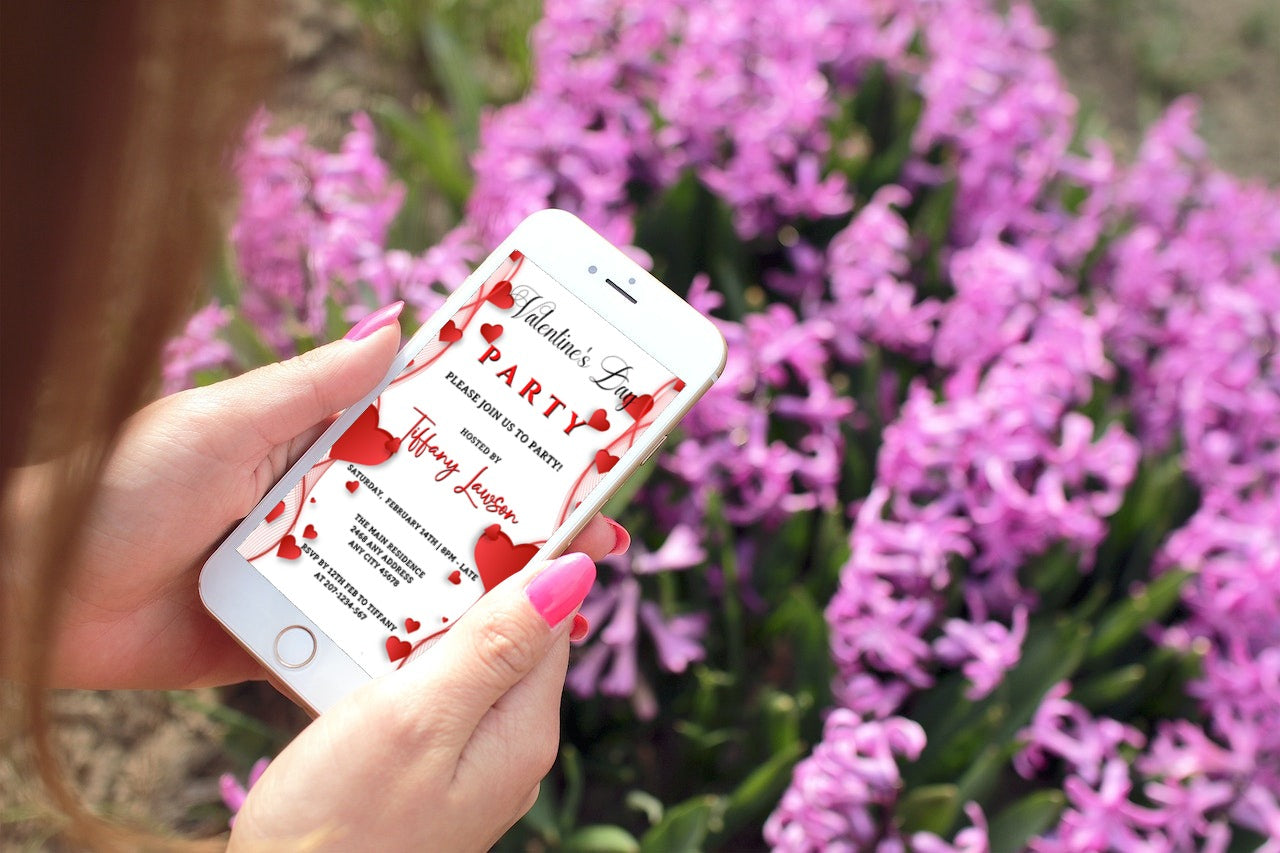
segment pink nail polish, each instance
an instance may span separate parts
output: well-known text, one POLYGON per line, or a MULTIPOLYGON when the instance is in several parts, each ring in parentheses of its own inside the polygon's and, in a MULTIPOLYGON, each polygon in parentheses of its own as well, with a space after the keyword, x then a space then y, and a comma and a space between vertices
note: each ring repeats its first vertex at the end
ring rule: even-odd
POLYGON ((560 557, 552 562, 528 584, 525 591, 529 601, 550 627, 555 627, 580 605, 593 585, 596 575, 596 566, 585 554, 573 553, 560 557))
POLYGON ((590 630, 590 624, 587 618, 578 613, 574 615, 569 637, 571 642, 580 642, 586 638, 590 630))
POLYGON ((629 534, 623 526, 614 520, 606 517, 605 520, 614 532, 615 538, 615 543, 608 555, 615 556, 625 554, 629 547, 631 542, 631 538, 629 534))
POLYGON ((398 301, 381 308, 366 316, 356 323, 343 338, 349 341, 358 341, 368 337, 379 329, 390 325, 396 321, 403 309, 404 301, 398 301))

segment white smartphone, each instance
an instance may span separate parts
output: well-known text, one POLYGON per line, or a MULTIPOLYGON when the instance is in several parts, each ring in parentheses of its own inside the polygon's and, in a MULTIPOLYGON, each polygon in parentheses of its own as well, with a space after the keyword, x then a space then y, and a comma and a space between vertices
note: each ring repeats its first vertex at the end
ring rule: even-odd
POLYGON ((725 342, 713 324, 582 222, 564 211, 545 210, 526 218, 404 346, 381 385, 335 421, 219 547, 201 570, 200 593, 207 610, 307 709, 318 714, 365 681, 400 667, 430 647, 482 594, 529 562, 556 557, 621 484, 663 441, 668 432, 719 376, 726 358, 725 342))

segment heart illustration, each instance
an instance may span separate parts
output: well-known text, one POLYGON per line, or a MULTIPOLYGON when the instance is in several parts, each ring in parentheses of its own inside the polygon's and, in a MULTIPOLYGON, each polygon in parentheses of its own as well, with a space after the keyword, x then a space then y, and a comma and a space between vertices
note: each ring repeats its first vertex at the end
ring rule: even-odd
POLYGON ((511 308, 514 304, 511 282, 506 279, 497 283, 493 289, 486 298, 497 307, 504 309, 511 308))
POLYGON ((393 437, 388 431, 379 428, 379 414, 376 406, 370 405, 351 425, 334 444, 329 452, 331 458, 369 466, 381 464, 392 455, 387 446, 393 437))
POLYGON ((474 550, 475 563, 485 590, 489 591, 511 575, 523 568, 538 551, 539 545, 535 543, 515 545, 507 534, 497 525, 492 525, 479 537, 474 550))
POLYGON ((277 556, 283 559, 293 560, 299 558, 302 552, 298 545, 294 536, 290 535, 286 535, 282 539, 277 551, 277 556))
POLYGON ((309 499, 312 504, 316 503, 316 498, 314 497, 312 497, 309 499))
POLYGON ((519 250, 513 250, 509 255, 510 260, 514 261, 518 261, 522 259, 523 255, 519 250))
POLYGON ((395 636, 391 636, 386 641, 385 646, 389 661, 394 662, 408 656, 412 648, 411 644, 395 636))
POLYGON ((283 514, 285 510, 285 505, 284 501, 281 501, 270 510, 265 517, 265 522, 271 522, 275 520, 283 514))
POLYGON ((608 473, 616 464, 619 460, 619 457, 611 454, 602 449, 597 451, 595 458, 595 464, 599 472, 602 474, 608 473))
POLYGON ((451 319, 444 324, 439 333, 439 338, 442 342, 451 343, 461 339, 462 332, 451 319))
POLYGON ((351 493, 355 493, 359 487, 359 482, 354 480, 352 481, 347 481, 345 484, 346 489, 351 493))
POLYGON ((487 343, 492 343, 500 337, 504 331, 504 327, 499 324, 490 324, 486 323, 481 325, 480 331, 482 336, 487 343))
POLYGON ((441 622, 446 624, 449 620, 447 616, 442 616, 441 618, 441 622))
POLYGON ((408 633, 413 633, 421 627, 420 623, 416 620, 412 618, 406 618, 404 622, 405 628, 408 633))
POLYGON ((625 406, 625 410, 634 420, 639 421, 654 407, 654 398, 648 394, 644 395, 633 397, 631 401, 625 406))
POLYGON ((610 425, 606 413, 604 409, 598 409, 589 417, 587 424, 598 431, 605 431, 609 429, 610 425))
POLYGON ((400 447, 402 442, 401 438, 393 438, 386 442, 385 447, 390 454, 396 453, 400 447))
POLYGON ((680 392, 686 387, 684 381, 678 378, 677 378, 673 386, 675 391, 680 392))
POLYGON ((449 582, 455 585, 459 585, 461 582, 461 572, 458 570, 454 570, 448 577, 449 582))
POLYGON ((313 524, 308 524, 305 528, 302 535, 304 539, 314 539, 318 536, 316 529, 313 524))

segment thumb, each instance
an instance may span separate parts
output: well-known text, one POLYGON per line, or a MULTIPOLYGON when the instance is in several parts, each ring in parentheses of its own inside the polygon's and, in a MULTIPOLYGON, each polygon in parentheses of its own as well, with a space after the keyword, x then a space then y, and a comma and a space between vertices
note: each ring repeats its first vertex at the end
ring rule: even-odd
POLYGON ((440 733, 461 750, 486 712, 536 667, 555 643, 566 641, 572 616, 589 591, 596 578, 596 566, 586 554, 570 553, 544 565, 539 572, 528 569, 508 579, 478 601, 439 642, 424 655, 420 662, 395 673, 413 684, 409 689, 421 694, 424 701, 451 708, 449 731, 440 733))
POLYGON ((398 317, 405 303, 396 302, 377 311, 360 321, 344 339, 317 348, 285 361, 264 366, 209 388, 215 397, 210 402, 222 416, 239 421, 239 435, 262 440, 260 450, 270 449, 290 441, 332 415, 359 401, 384 377, 399 347, 398 317))

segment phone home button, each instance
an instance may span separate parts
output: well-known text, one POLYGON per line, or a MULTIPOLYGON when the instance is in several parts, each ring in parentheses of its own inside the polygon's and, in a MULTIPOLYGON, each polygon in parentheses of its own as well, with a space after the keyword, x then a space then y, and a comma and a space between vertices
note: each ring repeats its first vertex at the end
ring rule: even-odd
POLYGON ((315 636, 310 630, 302 626, 294 625, 281 630, 275 640, 274 651, 277 661, 286 668, 296 669, 306 666, 314 659, 317 647, 315 636))

